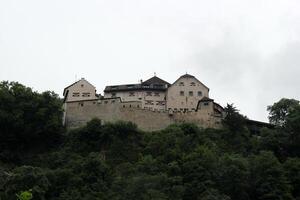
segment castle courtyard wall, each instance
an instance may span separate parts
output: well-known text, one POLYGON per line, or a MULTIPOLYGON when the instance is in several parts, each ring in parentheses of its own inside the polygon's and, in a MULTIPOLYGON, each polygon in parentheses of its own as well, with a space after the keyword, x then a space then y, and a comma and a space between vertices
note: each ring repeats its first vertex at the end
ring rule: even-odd
POLYGON ((185 113, 181 112, 174 113, 170 114, 166 111, 157 111, 142 109, 141 102, 122 102, 117 99, 107 99, 101 101, 97 100, 70 102, 65 103, 65 123, 68 128, 76 128, 85 125, 89 121, 94 118, 99 118, 103 123, 120 121, 130 121, 136 124, 141 129, 145 131, 154 131, 163 129, 170 125, 174 123, 184 123, 182 122, 194 123, 201 127, 214 127, 216 128, 220 126, 219 122, 221 119, 214 116, 214 114, 206 110, 195 112, 190 111, 185 113))

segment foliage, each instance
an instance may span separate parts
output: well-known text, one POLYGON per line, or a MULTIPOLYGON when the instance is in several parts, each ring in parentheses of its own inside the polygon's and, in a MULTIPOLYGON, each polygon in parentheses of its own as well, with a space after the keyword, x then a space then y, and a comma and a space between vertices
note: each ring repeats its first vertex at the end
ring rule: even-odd
POLYGON ((286 124, 288 115, 297 107, 299 107, 299 101, 294 99, 288 99, 284 98, 279 101, 275 103, 271 106, 268 106, 267 110, 268 110, 270 114, 269 117, 270 122, 274 124, 279 126, 283 126, 286 124))
POLYGON ((32 193, 32 200, 125 200, 129 199, 154 200, 198 200, 270 200, 276 199, 285 200, 300 199, 299 186, 300 188, 299 129, 300 110, 293 100, 284 100, 269 107, 271 119, 279 123, 274 129, 263 128, 259 135, 251 135, 245 125, 245 119, 233 105, 227 105, 226 109, 227 115, 223 122, 225 127, 221 129, 202 129, 193 124, 180 124, 172 125, 161 131, 149 132, 143 132, 130 122, 121 122, 102 124, 99 119, 93 119, 83 127, 65 132, 61 123, 61 102, 56 94, 47 92, 40 94, 20 84, 3 82, 0 87, 0 146, 0 199, 15 200, 18 193, 19 200, 32 193), (283 102, 287 102, 292 108, 281 106, 283 102), (289 112, 276 111, 277 109, 286 110, 289 112))
POLYGON ((20 152, 29 151, 41 151, 57 144, 63 131, 62 120, 62 103, 57 94, 48 91, 40 94, 36 92, 32 91, 32 89, 24 86, 16 82, 1 82, 0 85, 0 143, 0 160, 15 160, 20 158, 16 157, 20 152))
POLYGON ((239 112, 237 108, 232 104, 227 104, 227 105, 224 109, 225 113, 225 117, 223 121, 223 125, 224 125, 229 128, 230 131, 238 132, 243 130, 243 129, 245 125, 245 121, 246 117, 242 116, 239 112))
POLYGON ((19 200, 30 200, 34 197, 33 196, 30 190, 28 191, 23 191, 19 194, 16 194, 16 195, 18 199, 19 200))

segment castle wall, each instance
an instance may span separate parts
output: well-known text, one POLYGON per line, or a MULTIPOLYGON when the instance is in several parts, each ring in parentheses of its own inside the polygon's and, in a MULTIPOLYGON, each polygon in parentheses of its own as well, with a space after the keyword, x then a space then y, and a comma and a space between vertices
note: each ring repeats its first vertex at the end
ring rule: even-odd
POLYGON ((165 128, 171 124, 176 123, 188 122, 197 124, 198 126, 205 127, 219 127, 218 119, 220 121, 221 119, 215 117, 213 111, 208 107, 197 112, 192 112, 192 111, 184 113, 182 112, 177 112, 170 114, 166 111, 156 111, 144 109, 143 110, 141 102, 136 101, 128 102, 123 102, 118 98, 116 99, 94 100, 87 101, 69 102, 65 104, 66 113, 65 114, 65 123, 68 128, 76 128, 84 125, 90 120, 94 118, 98 118, 103 121, 103 123, 111 122, 115 122, 120 120, 125 121, 130 121, 138 125, 139 128, 146 131, 151 131, 160 130, 165 128))

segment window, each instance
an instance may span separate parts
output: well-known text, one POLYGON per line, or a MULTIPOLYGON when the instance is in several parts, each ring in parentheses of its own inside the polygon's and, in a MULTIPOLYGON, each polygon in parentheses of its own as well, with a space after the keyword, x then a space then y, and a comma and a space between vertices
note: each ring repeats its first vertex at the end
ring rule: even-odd
POLYGON ((84 104, 83 103, 79 103, 80 106, 82 107, 84 104))
POLYGON ((104 101, 105 104, 108 104, 108 101, 104 101))
POLYGON ((161 106, 165 105, 165 101, 157 101, 156 105, 161 105, 161 106))
POLYGON ((115 100, 112 100, 111 102, 112 104, 115 103, 115 100))
POLYGON ((112 99, 114 97, 116 97, 116 93, 112 93, 111 95, 112 99))
POLYGON ((90 93, 84 93, 83 92, 82 97, 90 97, 90 93))
POLYGON ((135 96, 134 92, 130 92, 129 95, 130 96, 135 96))
POLYGON ((196 86, 195 82, 191 82, 190 85, 191 86, 196 86))
POLYGON ((180 91, 180 96, 184 96, 184 91, 180 91))
POLYGON ((155 96, 160 96, 159 92, 155 92, 154 95, 155 96))
POLYGON ((184 86, 184 82, 180 82, 179 85, 180 86, 184 86))
POLYGON ((149 100, 145 102, 145 105, 153 105, 153 101, 149 100))
POLYGON ((79 97, 80 95, 80 93, 73 93, 72 96, 75 97, 79 97))
POLYGON ((204 105, 207 106, 209 105, 209 102, 204 102, 204 105))
POLYGON ((189 91, 189 96, 193 96, 193 91, 189 91))
POLYGON ((200 91, 198 91, 198 96, 202 96, 202 92, 200 91))
POLYGON ((147 91, 146 96, 152 96, 152 92, 148 92, 147 91))

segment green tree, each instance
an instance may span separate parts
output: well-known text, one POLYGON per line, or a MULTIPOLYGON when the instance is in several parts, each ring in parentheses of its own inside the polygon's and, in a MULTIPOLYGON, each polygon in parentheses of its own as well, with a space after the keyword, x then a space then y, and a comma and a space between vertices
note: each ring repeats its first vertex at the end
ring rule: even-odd
POLYGON ((269 112, 269 117, 270 123, 280 126, 284 126, 285 125, 287 120, 287 116, 296 108, 294 107, 299 107, 299 101, 294 99, 288 99, 284 98, 279 101, 275 103, 271 106, 268 106, 267 109, 269 112))
POLYGON ((290 184, 291 182, 292 188, 292 193, 293 195, 297 200, 300 199, 300 189, 299 191, 300 185, 300 158, 288 158, 284 164, 284 167, 287 178, 288 177, 290 184))
MULTIPOLYGON (((38 199, 42 200, 45 199, 46 192, 47 192, 50 185, 50 183, 46 176, 46 174, 44 170, 40 168, 36 167, 26 166, 21 166, 23 167, 18 167, 14 169, 11 173, 11 175, 7 180, 4 186, 4 199, 9 200, 15 200, 15 194, 16 194, 20 191, 21 191, 25 188, 32 188, 30 192, 31 192, 34 198, 34 199, 38 199)), ((25 191, 24 195, 28 193, 26 192, 25 191)))
POLYGON ((31 190, 27 191, 23 191, 19 193, 21 194, 16 194, 16 195, 18 199, 19 200, 30 200, 34 197, 33 196, 31 192, 31 190))
POLYGON ((269 116, 270 122, 278 126, 277 131, 281 137, 278 143, 283 143, 282 148, 289 156, 300 156, 300 105, 298 100, 292 99, 281 99, 279 102, 275 103, 271 106, 267 107, 270 113, 269 116))
POLYGON ((61 133, 63 132, 62 119, 62 102, 59 98, 58 95, 52 92, 45 92, 41 93, 33 92, 31 88, 26 87, 16 82, 1 82, 0 87, 0 160, 5 160, 14 159, 13 155, 26 152, 29 150, 41 151, 57 144, 61 137, 61 133))
POLYGON ((249 159, 250 173, 250 179, 249 181, 250 185, 249 194, 252 200, 258 200, 256 199, 264 200, 289 200, 293 199, 291 192, 292 188, 288 181, 287 177, 286 177, 284 169, 282 165, 274 155, 272 152, 265 152, 267 151, 259 153, 261 154, 253 156, 249 159))
POLYGON ((227 105, 224 109, 225 113, 225 117, 223 120, 223 125, 228 128, 232 131, 238 132, 243 130, 245 126, 246 118, 240 114, 238 109, 232 104, 227 104, 227 105))

